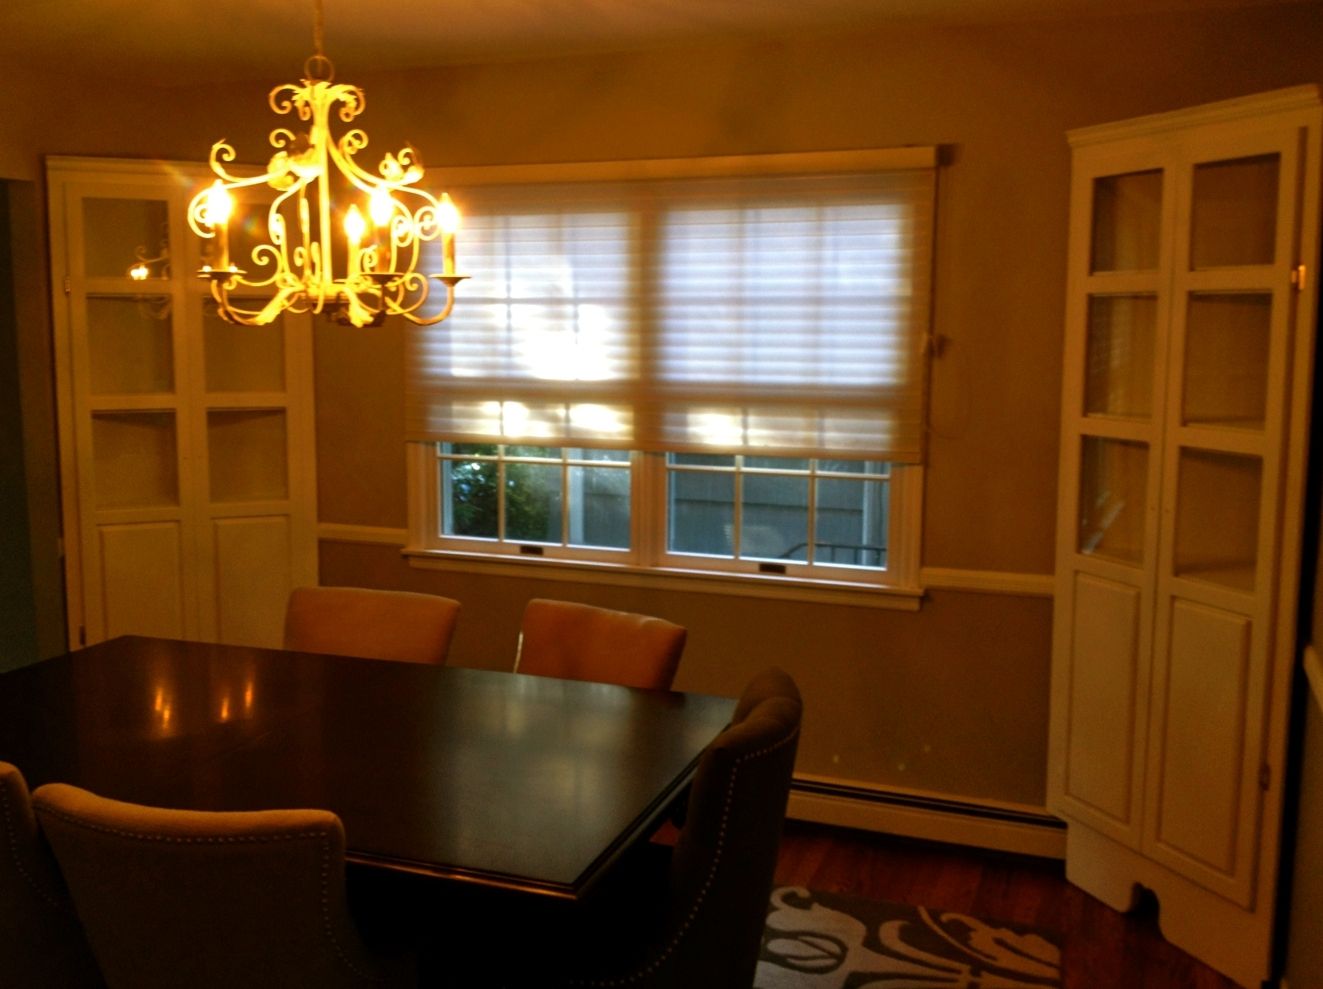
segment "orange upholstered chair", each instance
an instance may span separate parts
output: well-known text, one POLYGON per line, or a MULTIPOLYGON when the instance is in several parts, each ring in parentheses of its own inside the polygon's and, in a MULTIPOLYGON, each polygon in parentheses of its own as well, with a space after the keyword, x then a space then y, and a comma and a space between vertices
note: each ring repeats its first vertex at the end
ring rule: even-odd
POLYGON ((686 642, 686 628, 651 616, 605 609, 577 603, 544 599, 531 599, 525 609, 515 666, 515 672, 656 689, 670 689, 686 642))
POLYGON ((0 761, 0 985, 41 989, 75 989, 104 986, 64 883, 36 823, 25 779, 15 766, 0 761))
POLYGON ((283 646, 290 650, 435 664, 445 663, 461 604, 453 599, 422 593, 346 587, 300 587, 291 592, 287 607, 283 646))
POLYGON ((33 792, 33 807, 56 857, 100 968, 112 989, 161 989, 186 986, 193 989, 320 987, 399 986, 416 985, 416 963, 411 957, 384 959, 367 949, 349 914, 345 893, 344 833, 338 816, 323 810, 276 810, 249 812, 205 812, 162 809, 110 800, 66 784, 48 784, 33 792))

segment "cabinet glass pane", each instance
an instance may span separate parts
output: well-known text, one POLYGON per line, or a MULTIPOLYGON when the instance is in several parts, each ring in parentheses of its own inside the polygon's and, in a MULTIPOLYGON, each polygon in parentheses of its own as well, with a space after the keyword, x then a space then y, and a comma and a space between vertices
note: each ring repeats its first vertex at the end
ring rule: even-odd
POLYGON ((1272 154, 1239 159, 1195 165, 1193 181, 1190 262, 1193 269, 1238 265, 1271 264, 1274 260, 1280 155, 1272 154))
POLYGON ((1095 296, 1090 298, 1087 336, 1085 413, 1147 418, 1152 411, 1153 367, 1157 304, 1156 297, 1149 295, 1095 296))
POLYGON ((1094 183, 1091 267, 1092 272, 1156 270, 1158 263, 1161 218, 1162 178, 1161 169, 1097 178, 1094 183))
POLYGON ((129 274, 136 266, 144 280, 157 280, 168 277, 168 211, 166 201, 104 198, 90 198, 83 201, 85 271, 88 276, 137 277, 129 274))
POLYGON ((174 388, 171 300, 166 297, 92 297, 87 300, 87 340, 89 351, 91 393, 95 395, 170 393, 174 388))
POLYGON ((179 504, 175 420, 174 412, 118 412, 93 414, 91 423, 92 436, 95 499, 97 508, 133 508, 174 506, 179 504))
POLYGON ((1147 444, 1096 437, 1083 437, 1081 455, 1078 537, 1078 552, 1099 556, 1134 565, 1142 564, 1149 452, 1147 444))
POLYGON ((1173 572, 1178 576, 1202 580, 1245 591, 1253 591, 1255 581, 1261 464, 1256 457, 1186 449, 1180 455, 1173 572))
POLYGON ((1265 418, 1272 296, 1266 293, 1210 294, 1191 294, 1188 302, 1182 417, 1185 424, 1212 424, 1261 429, 1265 418))
POLYGON ((286 418, 284 410, 215 410, 208 412, 207 421, 211 499, 215 502, 233 502, 286 499, 289 491, 287 457, 286 418))
POLYGON ((252 327, 227 323, 217 314, 214 304, 210 302, 205 306, 203 332, 204 337, 206 389, 210 392, 283 392, 285 388, 285 372, 284 353, 285 331, 283 318, 278 318, 269 325, 252 327))

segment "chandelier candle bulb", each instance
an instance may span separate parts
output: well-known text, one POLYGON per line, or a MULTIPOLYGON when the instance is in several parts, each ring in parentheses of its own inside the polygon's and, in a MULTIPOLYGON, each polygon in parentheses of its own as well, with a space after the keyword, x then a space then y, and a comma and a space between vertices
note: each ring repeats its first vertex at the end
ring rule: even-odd
POLYGON ((355 204, 351 204, 345 216, 344 225, 347 241, 347 269, 350 276, 362 272, 362 264, 360 247, 366 228, 365 220, 355 204))
POLYGON ((383 186, 376 186, 369 197, 369 213, 374 227, 373 239, 377 252, 376 271, 382 272, 391 270, 391 224, 394 211, 394 202, 388 190, 383 186))
POLYGON ((454 276, 456 272, 456 234, 460 225, 460 214, 458 209, 454 204, 448 193, 442 193, 439 215, 439 220, 442 231, 443 263, 443 276, 454 276))
POLYGON ((216 267, 222 270, 228 270, 230 266, 228 251, 228 221, 232 211, 233 203, 231 195, 218 178, 205 193, 205 222, 210 226, 217 241, 217 262, 216 267))

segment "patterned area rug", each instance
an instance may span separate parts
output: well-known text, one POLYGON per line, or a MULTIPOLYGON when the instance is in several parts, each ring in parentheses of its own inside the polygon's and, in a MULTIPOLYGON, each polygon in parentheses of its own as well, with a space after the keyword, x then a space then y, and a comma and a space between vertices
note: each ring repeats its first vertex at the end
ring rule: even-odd
POLYGON ((754 989, 1039 989, 1060 987, 1060 949, 1040 933, 963 915, 791 887, 774 889, 754 989))

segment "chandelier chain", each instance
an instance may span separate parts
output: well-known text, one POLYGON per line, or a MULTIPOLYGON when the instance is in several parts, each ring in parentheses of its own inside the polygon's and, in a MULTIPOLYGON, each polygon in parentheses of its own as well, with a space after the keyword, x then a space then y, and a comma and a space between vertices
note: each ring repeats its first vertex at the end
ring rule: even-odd
POLYGON ((320 58, 325 58, 324 45, 324 19, 323 0, 314 0, 314 54, 320 58))

